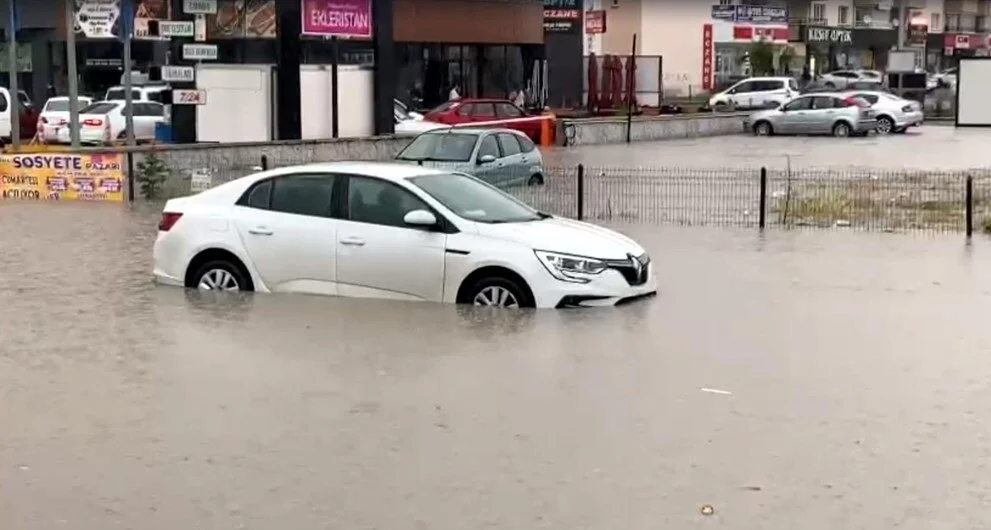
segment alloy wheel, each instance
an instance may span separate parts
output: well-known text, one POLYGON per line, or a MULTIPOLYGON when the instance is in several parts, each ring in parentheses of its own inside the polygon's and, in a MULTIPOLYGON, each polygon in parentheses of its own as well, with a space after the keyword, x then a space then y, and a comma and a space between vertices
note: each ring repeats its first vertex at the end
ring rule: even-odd
POLYGON ((509 290, 500 286, 488 286, 479 291, 473 299, 473 305, 478 306, 502 307, 513 308, 519 307, 519 303, 515 295, 509 290))
POLYGON ((762 122, 757 125, 756 131, 758 136, 770 136, 770 124, 762 122))
POLYGON ((236 277, 230 272, 224 269, 211 269, 202 275, 198 286, 198 290, 226 292, 237 292, 241 290, 236 277))
POLYGON ((877 123, 876 132, 883 134, 888 134, 893 132, 894 128, 893 124, 891 120, 887 118, 881 118, 877 123))
POLYGON ((838 137, 845 137, 849 136, 850 132, 850 128, 845 124, 841 123, 836 125, 834 129, 834 135, 838 137))

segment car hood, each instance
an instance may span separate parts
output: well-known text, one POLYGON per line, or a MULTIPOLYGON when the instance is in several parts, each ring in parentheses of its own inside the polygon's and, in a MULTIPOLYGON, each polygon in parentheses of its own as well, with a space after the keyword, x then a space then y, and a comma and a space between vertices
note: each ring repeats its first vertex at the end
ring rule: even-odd
POLYGON ((410 164, 417 164, 426 167, 454 172, 459 172, 471 174, 474 174, 475 165, 467 162, 453 162, 425 161, 421 162, 413 160, 406 160, 397 158, 395 162, 410 164))
POLYGON ((450 126, 434 122, 420 119, 412 119, 408 120, 404 120, 395 125, 396 134, 417 134, 441 128, 445 128, 450 126))
POLYGON ((633 240, 617 232, 587 223, 556 217, 529 222, 497 224, 476 223, 481 235, 514 242, 528 246, 534 249, 571 254, 602 259, 626 259, 628 254, 639 255, 644 254, 644 249, 633 240))

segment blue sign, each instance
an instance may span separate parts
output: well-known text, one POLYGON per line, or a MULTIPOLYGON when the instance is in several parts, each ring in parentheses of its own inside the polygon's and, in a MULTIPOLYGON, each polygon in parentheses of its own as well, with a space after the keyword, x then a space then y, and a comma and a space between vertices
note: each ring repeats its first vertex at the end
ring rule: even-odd
POLYGON ((733 21, 736 13, 735 6, 731 5, 712 5, 711 18, 717 20, 733 21))
POLYGON ((787 9, 783 7, 765 6, 736 5, 734 20, 738 22, 765 23, 774 23, 787 24, 787 9))

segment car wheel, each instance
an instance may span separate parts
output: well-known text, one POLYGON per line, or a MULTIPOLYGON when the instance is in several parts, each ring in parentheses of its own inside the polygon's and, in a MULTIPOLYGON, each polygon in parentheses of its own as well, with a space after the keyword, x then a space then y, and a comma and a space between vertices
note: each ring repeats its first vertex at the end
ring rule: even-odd
POLYGON ((499 276, 485 277, 474 284, 470 290, 467 298, 473 306, 514 308, 533 307, 534 303, 528 292, 515 281, 510 278, 499 276))
POLYGON ((251 291, 250 284, 247 280, 247 273, 236 264, 225 260, 218 260, 209 262, 200 267, 194 276, 194 282, 197 289, 203 291, 232 292, 251 291))
POLYGON ((907 127, 901 127, 900 128, 896 128, 893 132, 897 134, 903 134, 907 132, 907 127))
POLYGON ((753 130, 755 135, 760 136, 769 136, 773 135, 773 128, 769 122, 765 121, 760 121, 754 125, 753 130))
POLYGON ((713 110, 716 112, 728 112, 730 109, 729 105, 725 102, 718 102, 714 105, 713 110))
POLYGON ((851 128, 846 122, 840 122, 835 124, 832 130, 833 136, 838 137, 847 137, 851 135, 851 128))
POLYGON ((891 134, 892 132, 896 132, 894 121, 888 116, 880 116, 877 121, 876 132, 880 134, 891 134))
POLYGON ((544 179, 542 175, 538 174, 534 174, 528 179, 527 184, 529 186, 539 186, 544 184, 544 179))

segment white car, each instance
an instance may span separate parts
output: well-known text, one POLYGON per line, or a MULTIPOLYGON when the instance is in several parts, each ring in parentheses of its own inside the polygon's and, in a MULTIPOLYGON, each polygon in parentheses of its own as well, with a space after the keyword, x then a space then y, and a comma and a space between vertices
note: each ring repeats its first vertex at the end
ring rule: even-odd
MULTIPOLYGON (((93 103, 80 111, 80 142, 84 144, 106 144, 126 138, 126 126, 125 101, 101 101, 93 103)), ((133 111, 134 135, 137 142, 148 142, 154 140, 156 124, 167 122, 164 105, 156 102, 145 101, 132 103, 133 111)), ((66 126, 57 129, 57 142, 62 143, 70 143, 70 128, 66 126)))
POLYGON ((902 133, 911 127, 921 126, 924 121, 924 115, 922 107, 918 102, 905 99, 893 94, 881 91, 849 91, 844 95, 859 97, 870 103, 877 118, 877 126, 876 130, 879 134, 902 133))
POLYGON ((856 82, 860 82, 883 83, 884 79, 883 73, 873 70, 838 70, 826 73, 824 73, 817 83, 830 90, 843 89, 849 85, 856 82))
POLYGON ((710 98, 708 106, 716 111, 729 110, 760 109, 774 108, 785 102, 790 100, 799 94, 799 88, 797 83, 794 79, 786 77, 756 77, 740 81, 726 90, 716 94, 710 98))
MULTIPOLYGON (((49 143, 58 141, 58 130, 63 127, 68 128, 70 119, 69 105, 70 101, 70 97, 52 97, 47 100, 40 114, 37 125, 37 133, 44 142, 49 143)), ((92 104, 92 99, 87 97, 78 97, 78 110, 82 110, 92 104)))
POLYGON ((656 292, 655 269, 645 250, 634 241, 612 230, 539 212, 494 187, 468 175, 413 165, 376 162, 336 162, 280 168, 250 175, 191 196, 170 200, 164 206, 153 254, 153 274, 158 283, 211 291, 285 292, 470 304, 484 306, 553 308, 569 306, 606 305, 646 297, 656 292))
POLYGON ((438 129, 451 127, 447 125, 425 120, 422 114, 408 111, 406 107, 400 102, 394 99, 394 133, 399 136, 416 136, 422 133, 438 129))

